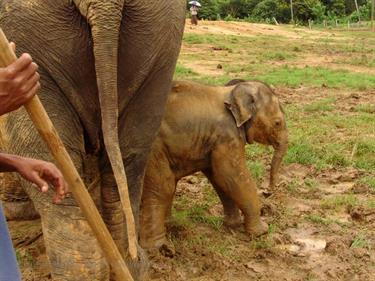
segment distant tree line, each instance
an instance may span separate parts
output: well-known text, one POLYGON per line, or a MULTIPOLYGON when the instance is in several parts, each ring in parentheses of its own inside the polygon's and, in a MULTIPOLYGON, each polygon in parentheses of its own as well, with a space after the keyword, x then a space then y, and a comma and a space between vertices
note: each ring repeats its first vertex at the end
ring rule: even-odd
MULTIPOLYGON (((291 20, 290 0, 198 0, 203 5, 199 10, 198 17, 202 19, 216 20, 221 19, 227 20, 240 19, 257 22, 265 22, 272 21, 274 17, 278 22, 285 23, 289 23, 291 20)), ((316 22, 321 22, 325 20, 343 19, 344 18, 353 21, 358 21, 358 14, 356 9, 355 0, 293 0, 293 8, 294 20, 301 23, 306 22, 310 19, 316 22)), ((369 20, 371 12, 371 0, 357 0, 361 20, 369 20)))

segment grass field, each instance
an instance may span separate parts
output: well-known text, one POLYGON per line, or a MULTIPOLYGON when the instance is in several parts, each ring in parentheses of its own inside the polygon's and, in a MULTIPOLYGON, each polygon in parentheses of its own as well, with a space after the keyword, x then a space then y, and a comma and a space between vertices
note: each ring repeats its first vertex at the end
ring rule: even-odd
MULTIPOLYGON (((222 210, 218 198, 207 180, 200 173, 181 182, 178 188, 169 232, 177 253, 173 259, 158 257, 153 269, 156 280, 362 280, 375 280, 375 93, 375 33, 320 30, 311 30, 289 26, 275 26, 228 22, 202 22, 198 28, 187 26, 182 49, 174 79, 186 79, 214 85, 221 85, 234 78, 259 79, 272 85, 280 97, 286 112, 290 138, 290 147, 284 162, 280 186, 271 196, 263 199, 263 211, 265 220, 269 223, 269 234, 254 240, 249 239, 241 230, 231 231, 222 226, 222 210)), ((267 186, 269 167, 272 149, 259 145, 247 146, 248 166, 258 183, 260 191, 267 186)))
MULTIPOLYGON (((212 85, 221 85, 234 78, 255 79, 263 80, 274 87, 285 109, 290 137, 290 146, 282 168, 280 184, 270 197, 262 196, 263 207, 262 216, 269 225, 268 235, 252 240, 240 229, 234 231, 226 229, 222 224, 222 209, 218 198, 206 178, 198 173, 180 181, 176 195, 171 221, 168 226, 168 234, 177 252, 172 258, 158 254, 151 259, 151 280, 260 280, 264 281, 283 280, 319 281, 336 280, 375 280, 375 33, 338 31, 231 22, 205 22, 195 27, 186 25, 182 48, 175 74, 175 79, 193 80, 212 85)), ((39 229, 37 225, 32 243, 18 243, 17 249, 24 276, 34 276, 39 269, 39 278, 29 280, 50 280, 39 229)), ((272 149, 257 144, 246 147, 248 166, 257 182, 260 194, 267 187, 269 167, 272 149)), ((15 241, 29 241, 17 236, 23 224, 15 221, 10 227, 15 241)))

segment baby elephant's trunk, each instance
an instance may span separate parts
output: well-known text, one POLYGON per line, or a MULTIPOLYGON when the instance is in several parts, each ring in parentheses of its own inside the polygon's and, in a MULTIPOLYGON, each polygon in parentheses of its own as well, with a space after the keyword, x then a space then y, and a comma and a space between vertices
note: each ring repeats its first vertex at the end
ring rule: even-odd
POLYGON ((274 154, 272 159, 270 175, 270 182, 269 187, 273 190, 275 186, 278 181, 279 169, 281 165, 282 160, 285 155, 287 151, 288 145, 288 138, 286 133, 286 137, 279 144, 274 146, 274 154))

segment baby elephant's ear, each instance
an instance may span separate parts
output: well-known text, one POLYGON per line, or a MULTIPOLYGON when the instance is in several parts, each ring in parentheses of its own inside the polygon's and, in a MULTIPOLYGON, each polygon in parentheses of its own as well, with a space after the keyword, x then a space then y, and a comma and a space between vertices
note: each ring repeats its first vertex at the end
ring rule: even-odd
POLYGON ((228 98, 225 102, 226 107, 230 110, 232 114, 235 119, 237 127, 241 127, 244 123, 248 121, 254 116, 256 112, 255 99, 255 95, 252 90, 248 85, 239 85, 233 89, 230 94, 228 98))

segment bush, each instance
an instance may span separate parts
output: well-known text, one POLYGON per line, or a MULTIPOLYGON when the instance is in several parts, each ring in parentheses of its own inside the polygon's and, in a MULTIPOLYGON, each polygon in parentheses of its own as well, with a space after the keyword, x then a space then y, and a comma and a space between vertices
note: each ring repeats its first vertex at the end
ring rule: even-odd
POLYGON ((363 3, 365 4, 359 7, 359 8, 361 19, 362 20, 370 20, 371 16, 371 0, 368 0, 367 3, 363 3))
POLYGON ((230 0, 222 3, 220 12, 224 17, 228 15, 235 18, 245 18, 249 16, 253 10, 256 5, 261 1, 257 0, 230 0))
MULTIPOLYGON (((218 1, 212 0, 214 1, 206 0, 199 0, 199 1, 202 5, 203 6, 199 8, 198 13, 198 18, 200 19, 204 18, 205 19, 213 20, 217 20, 220 10, 220 2, 218 1)), ((190 4, 189 7, 190 9, 190 4)))
MULTIPOLYGON (((198 12, 198 18, 203 19, 217 20, 222 19, 231 20, 244 19, 250 21, 271 22, 274 16, 279 22, 284 23, 290 22, 291 17, 290 12, 290 0, 199 0, 202 5, 198 12)), ((294 18, 296 22, 307 22, 310 18, 320 23, 324 20, 332 20, 344 18, 347 14, 352 21, 357 21, 358 17, 353 0, 293 0, 293 4, 294 18)), ((371 4, 371 0, 357 0, 360 7, 360 11, 361 19, 366 20, 370 19, 371 4)), ((186 5, 190 8, 190 5, 186 5)))
POLYGON ((326 19, 326 7, 319 1, 311 8, 313 17, 312 19, 313 19, 317 22, 321 22, 326 19))
POLYGON ((285 23, 290 21, 290 15, 289 8, 284 2, 277 0, 264 0, 256 5, 251 15, 252 18, 259 21, 271 21, 274 16, 279 22, 283 22, 285 23))
POLYGON ((345 15, 346 5, 346 0, 322 0, 322 3, 325 5, 332 15, 338 17, 343 16, 345 15))

